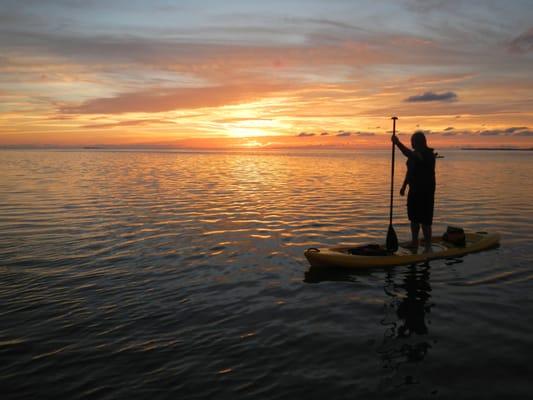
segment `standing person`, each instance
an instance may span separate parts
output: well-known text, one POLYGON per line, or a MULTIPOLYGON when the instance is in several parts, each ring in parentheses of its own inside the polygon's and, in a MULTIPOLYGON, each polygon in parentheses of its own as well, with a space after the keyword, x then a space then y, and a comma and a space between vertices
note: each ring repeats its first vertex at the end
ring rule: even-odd
MULTIPOLYGON (((407 158, 407 167, 406 182, 409 187, 407 204, 408 212, 408 217, 411 223, 412 242, 409 247, 418 248, 419 242, 418 238, 421 225, 423 231, 425 251, 431 251, 432 224, 434 207, 434 195, 436 186, 435 175, 435 166, 436 154, 433 149, 428 147, 425 135, 421 132, 415 132, 411 138, 411 145, 413 150, 409 149, 400 141, 396 135, 392 136, 391 140, 407 158)), ((403 186, 401 191, 405 191, 405 186, 403 186)))

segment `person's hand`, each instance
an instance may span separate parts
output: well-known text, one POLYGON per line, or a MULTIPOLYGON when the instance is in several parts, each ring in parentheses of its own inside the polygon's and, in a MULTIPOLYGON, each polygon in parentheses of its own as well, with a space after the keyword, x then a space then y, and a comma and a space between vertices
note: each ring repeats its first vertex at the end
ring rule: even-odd
POLYGON ((397 136, 393 134, 392 136, 391 134, 391 140, 394 144, 398 145, 399 140, 397 136))
POLYGON ((400 190, 400 195, 403 196, 405 195, 405 187, 402 187, 400 190))

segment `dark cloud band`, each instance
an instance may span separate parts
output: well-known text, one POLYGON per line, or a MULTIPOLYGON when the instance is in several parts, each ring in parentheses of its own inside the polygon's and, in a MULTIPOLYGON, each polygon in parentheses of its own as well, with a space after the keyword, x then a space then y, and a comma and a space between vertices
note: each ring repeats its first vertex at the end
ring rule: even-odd
POLYGON ((456 93, 450 91, 442 93, 436 93, 429 91, 420 95, 416 95, 408 97, 403 101, 410 102, 427 102, 438 101, 445 102, 456 101, 458 97, 456 93))

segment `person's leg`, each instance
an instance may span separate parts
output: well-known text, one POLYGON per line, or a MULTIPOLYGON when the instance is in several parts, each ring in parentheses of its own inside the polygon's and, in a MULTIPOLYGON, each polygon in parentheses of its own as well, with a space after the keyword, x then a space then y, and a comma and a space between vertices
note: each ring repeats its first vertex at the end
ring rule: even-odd
POLYGON ((422 230, 423 232, 425 249, 427 250, 431 250, 432 227, 432 225, 430 224, 422 224, 422 230))
POLYGON ((412 239, 411 246, 417 248, 418 246, 418 238, 420 226, 420 224, 416 222, 411 221, 411 229, 412 239))

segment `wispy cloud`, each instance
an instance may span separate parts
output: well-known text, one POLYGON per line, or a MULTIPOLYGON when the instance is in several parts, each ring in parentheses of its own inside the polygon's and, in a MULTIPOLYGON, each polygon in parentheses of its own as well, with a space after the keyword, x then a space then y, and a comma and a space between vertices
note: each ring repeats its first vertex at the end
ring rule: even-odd
POLYGON ((117 127, 132 126, 146 125, 157 124, 163 124, 174 123, 170 121, 161 120, 157 119, 144 119, 142 120, 129 120, 109 123, 93 124, 83 125, 82 128, 93 129, 101 129, 117 127))
POLYGON ((484 131, 480 131, 479 134, 481 136, 497 136, 504 135, 505 133, 504 131, 500 130, 482 130, 484 131))
POLYGON ((253 87, 245 86, 223 86, 192 88, 152 88, 137 92, 119 94, 115 97, 91 99, 79 105, 68 105, 60 108, 60 112, 67 114, 118 114, 132 112, 143 112, 148 113, 169 111, 183 109, 191 109, 209 107, 216 107, 250 101, 270 95, 288 88, 284 86, 264 84, 253 87))
MULTIPOLYGON (((375 136, 375 132, 369 132, 359 131, 355 132, 351 131, 339 130, 335 135, 335 137, 348 137, 352 136, 363 137, 371 137, 375 136)), ((323 136, 321 137, 331 136, 330 132, 325 131, 323 132, 322 132, 318 135, 314 133, 308 132, 301 132, 296 136, 300 137, 323 136)))
POLYGON ((429 91, 420 95, 416 95, 408 97, 403 101, 410 102, 432 102, 436 101, 443 102, 447 102, 456 101, 458 97, 456 93, 450 91, 442 93, 436 93, 429 91))
POLYGON ((439 135, 444 136, 469 136, 492 137, 518 137, 533 136, 533 130, 527 127, 524 126, 520 127, 512 127, 504 128, 484 129, 480 130, 462 129, 457 129, 451 130, 445 129, 441 131, 424 131, 425 134, 439 135))
POLYGON ((415 12, 426 13, 445 10, 454 9, 458 5, 458 0, 407 0, 406 4, 408 9, 415 12))
POLYGON ((520 127, 512 127, 505 129, 505 132, 508 133, 513 134, 526 131, 528 130, 528 127, 522 126, 520 127))
POLYGON ((516 136, 529 137, 533 136, 533 130, 525 130, 523 131, 517 132, 512 135, 516 136))
POLYGON ((482 136, 532 136, 533 131, 526 127, 509 127, 511 128, 497 129, 492 129, 479 131, 478 134, 482 136))
POLYGON ((511 52, 518 53, 525 53, 533 51, 533 27, 528 30, 515 38, 510 42, 508 47, 511 52))
MULTIPOLYGON (((442 130, 431 130, 427 129, 423 130, 418 129, 414 132, 421 132, 428 136, 436 137, 440 136, 445 137, 466 136, 477 137, 528 137, 533 136, 533 130, 527 127, 511 127, 507 128, 500 128, 479 130, 463 129, 455 129, 451 130, 447 128, 442 130)), ((372 132, 363 132, 339 131, 336 135, 336 137, 348 137, 352 136, 363 137, 367 137, 376 136, 376 134, 372 132)), ((401 133, 396 133, 405 136, 410 136, 413 132, 409 133, 405 132, 401 133)), ((303 133, 299 136, 314 136, 314 134, 307 134, 303 133)))
POLYGON ((338 137, 358 136, 359 137, 370 137, 375 136, 375 133, 373 132, 357 131, 340 131, 335 135, 338 137))

